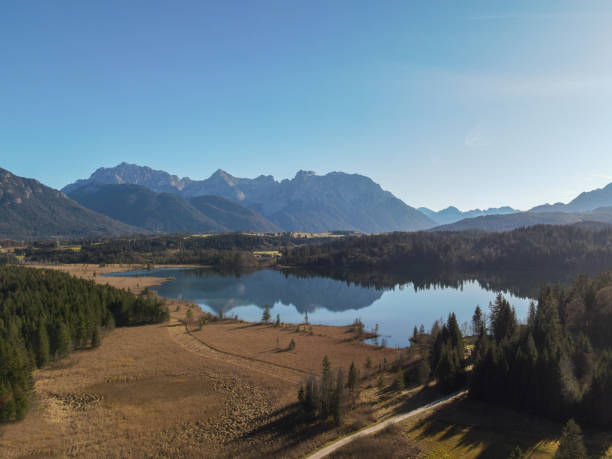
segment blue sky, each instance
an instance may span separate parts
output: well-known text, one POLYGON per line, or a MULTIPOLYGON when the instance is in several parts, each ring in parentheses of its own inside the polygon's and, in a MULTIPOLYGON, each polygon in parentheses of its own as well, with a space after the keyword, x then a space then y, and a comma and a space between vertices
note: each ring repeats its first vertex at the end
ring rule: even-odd
POLYGON ((366 174, 411 205, 437 209, 453 204, 463 209, 507 205, 524 209, 546 201, 567 201, 580 192, 612 183, 612 2, 524 1, 503 2, 365 1, 145 1, 7 1, 0 2, 0 166, 58 188, 103 166, 112 166, 124 160, 195 178, 205 178, 220 167, 237 176, 254 177, 263 173, 286 179, 302 168, 324 173, 335 170, 366 174))

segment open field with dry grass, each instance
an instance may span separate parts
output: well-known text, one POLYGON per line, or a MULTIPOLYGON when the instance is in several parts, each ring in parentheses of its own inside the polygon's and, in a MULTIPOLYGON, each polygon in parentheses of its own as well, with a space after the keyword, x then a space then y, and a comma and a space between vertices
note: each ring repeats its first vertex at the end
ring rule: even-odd
MULTIPOLYGON (((96 349, 78 352, 35 373, 35 390, 33 406, 25 420, 0 426, 0 447, 5 457, 42 456, 69 456, 124 457, 128 456, 243 457, 301 457, 341 435, 404 409, 407 403, 417 406, 430 396, 427 391, 407 390, 402 393, 376 389, 377 369, 362 369, 364 387, 361 399, 340 428, 305 420, 296 407, 297 390, 307 373, 319 370, 323 356, 328 355, 334 368, 340 366, 347 370, 352 360, 361 368, 369 354, 374 367, 386 360, 389 365, 397 355, 397 350, 375 348, 358 341, 349 327, 300 326, 253 324, 230 320, 211 322, 199 330, 193 325, 188 330, 181 321, 189 308, 199 315, 199 308, 187 303, 171 302, 171 321, 167 324, 114 329, 103 336, 102 345, 96 349), (297 343, 293 350, 284 350, 292 338, 297 343)), ((137 292, 162 280, 150 277, 103 277, 104 273, 135 269, 139 266, 113 266, 71 265, 50 267, 68 272, 73 275, 137 292)), ((383 372, 385 386, 390 385, 394 375, 383 372)))
MULTIPOLYGON (((3 457, 50 456, 124 457, 128 456, 217 457, 303 457, 334 440, 380 420, 417 408, 440 396, 434 387, 410 387, 400 392, 392 389, 395 372, 378 370, 386 362, 388 371, 400 355, 407 366, 418 357, 405 350, 381 349, 361 343, 352 327, 251 323, 210 317, 201 328, 195 323, 202 313, 196 305, 172 300, 169 304, 172 320, 167 324, 115 329, 106 334, 99 348, 73 353, 67 358, 35 372, 35 393, 33 407, 24 421, 0 426, 0 448, 3 457), (309 372, 319 373, 323 355, 328 355, 334 368, 342 367, 346 371, 353 360, 362 371, 361 395, 341 428, 306 419, 296 406, 297 389, 309 372), (184 323, 187 310, 193 311, 194 321, 188 328, 184 323), (369 370, 363 366, 368 356, 373 364, 369 370), (288 349, 292 339, 296 348, 288 349)), ((556 449, 561 425, 498 407, 466 400, 405 421, 390 429, 339 450, 334 457, 505 457, 518 444, 531 458, 550 457, 556 449)), ((49 267, 83 278, 137 292, 166 280, 153 277, 104 277, 105 273, 143 268, 138 265, 70 265, 49 267)), ((612 434, 586 431, 585 441, 593 456, 612 456, 612 434)))

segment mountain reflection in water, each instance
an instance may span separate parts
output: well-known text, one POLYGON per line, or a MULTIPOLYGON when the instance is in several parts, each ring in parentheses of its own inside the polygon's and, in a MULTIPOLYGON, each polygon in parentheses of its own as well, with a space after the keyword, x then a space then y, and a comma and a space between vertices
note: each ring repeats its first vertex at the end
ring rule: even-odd
POLYGON ((181 298, 198 303, 203 309, 214 314, 236 315, 243 320, 258 321, 266 305, 270 306, 273 320, 278 313, 284 323, 302 323, 307 311, 311 323, 334 325, 346 325, 360 317, 368 329, 373 329, 377 323, 389 346, 406 346, 414 326, 431 327, 435 320, 446 317, 451 312, 455 312, 460 324, 470 321, 474 309, 478 304, 485 309, 499 291, 504 293, 516 310, 519 319, 524 320, 527 314, 530 298, 536 298, 540 284, 549 281, 567 283, 574 273, 536 273, 532 271, 488 272, 473 273, 459 272, 400 272, 360 271, 312 272, 297 270, 261 270, 238 273, 225 273, 210 269, 170 268, 113 274, 117 276, 133 276, 140 275, 175 278, 155 288, 159 295, 168 298, 181 298))

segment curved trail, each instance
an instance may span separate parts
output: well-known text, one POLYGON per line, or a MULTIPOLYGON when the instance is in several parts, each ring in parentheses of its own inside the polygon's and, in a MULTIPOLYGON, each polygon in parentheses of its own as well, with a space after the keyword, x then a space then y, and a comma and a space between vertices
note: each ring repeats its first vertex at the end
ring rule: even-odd
POLYGON ((309 459, 321 459, 325 457, 358 438, 376 433, 393 424, 399 423, 409 418, 452 402, 466 395, 468 391, 462 391, 447 396, 404 414, 394 416, 386 420, 336 441, 306 457, 309 459))
POLYGON ((182 323, 177 320, 172 320, 169 325, 168 330, 173 339, 183 347, 197 353, 204 353, 211 357, 224 360, 233 364, 243 366, 246 364, 252 369, 287 380, 298 380, 306 374, 303 370, 268 361, 226 351, 217 348, 207 343, 200 338, 191 333, 182 323), (291 372, 291 377, 286 373, 291 372))

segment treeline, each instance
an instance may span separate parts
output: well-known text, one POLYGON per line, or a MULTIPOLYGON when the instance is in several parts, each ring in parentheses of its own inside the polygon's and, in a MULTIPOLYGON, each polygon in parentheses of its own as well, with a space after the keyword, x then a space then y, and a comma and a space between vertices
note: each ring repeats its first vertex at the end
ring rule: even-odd
POLYGON ((256 251, 280 250, 299 245, 316 243, 314 238, 293 238, 290 233, 279 235, 254 235, 235 233, 231 234, 199 236, 179 235, 147 236, 94 240, 80 240, 71 242, 72 247, 58 247, 56 243, 46 241, 33 243, 27 247, 16 252, 20 255, 24 255, 27 262, 59 263, 86 263, 185 264, 193 264, 223 266, 256 266, 260 263, 251 252, 256 251))
POLYGON ((108 286, 98 285, 91 281, 80 280, 61 272, 10 266, 0 267, 0 421, 4 421, 23 418, 27 410, 33 382, 31 373, 33 369, 42 367, 49 362, 66 356, 70 351, 99 345, 101 331, 116 326, 123 326, 162 322, 168 319, 168 312, 162 302, 152 295, 145 293, 139 296, 108 286))
POLYGON ((574 417, 583 423, 608 427, 612 425, 612 326, 612 272, 593 278, 581 275, 567 288, 544 286, 536 304, 531 305, 527 325, 519 325, 512 307, 500 295, 491 307, 489 327, 480 326, 473 356, 474 367, 470 385, 470 396, 479 399, 506 404, 518 409, 562 420, 574 417))
POLYGON ((462 289, 465 284, 475 281, 483 288, 487 290, 508 292, 517 297, 530 298, 537 298, 541 285, 547 282, 561 283, 568 286, 576 276, 585 272, 584 268, 579 270, 571 267, 539 269, 525 268, 521 269, 485 268, 475 269, 441 268, 427 269, 423 267, 416 269, 397 269, 384 268, 362 269, 337 268, 333 269, 300 267, 282 270, 286 277, 293 276, 301 278, 314 278, 327 277, 359 286, 384 290, 392 289, 399 285, 417 291, 438 288, 449 288, 462 289))
POLYGON ((437 232, 396 233, 345 238, 329 243, 286 249, 280 262, 289 265, 322 268, 371 268, 434 269, 444 267, 452 267, 466 269, 525 267, 537 268, 548 267, 587 267, 591 269, 609 269, 612 265, 612 226, 604 227, 553 226, 541 225, 503 233, 437 232))

